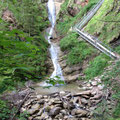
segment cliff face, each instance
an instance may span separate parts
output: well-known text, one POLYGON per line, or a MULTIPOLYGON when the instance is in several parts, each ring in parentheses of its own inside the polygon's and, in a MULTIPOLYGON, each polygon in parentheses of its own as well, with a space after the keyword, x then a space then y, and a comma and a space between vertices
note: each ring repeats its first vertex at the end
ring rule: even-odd
MULTIPOLYGON (((109 65, 110 58, 103 54, 102 54, 97 50, 87 43, 75 33, 71 32, 70 29, 73 26, 82 18, 82 16, 86 14, 98 1, 90 0, 90 1, 75 1, 77 0, 72 1, 66 0, 62 5, 61 10, 59 14, 59 20, 58 18, 57 23, 56 27, 59 32, 59 35, 63 37, 60 41, 60 45, 61 49, 65 56, 62 62, 63 63, 68 65, 72 70, 72 66, 76 66, 74 65, 80 66, 80 71, 82 72, 77 73, 76 71, 75 75, 77 74, 85 76, 88 80, 103 73, 104 72, 104 68, 109 65), (83 6, 83 2, 86 4, 83 6)), ((119 30, 120 24, 119 20, 120 14, 120 6, 119 8, 120 3, 118 0, 116 4, 116 2, 112 0, 105 0, 102 6, 94 16, 88 23, 85 27, 84 31, 98 39, 108 46, 109 46, 119 53, 120 35, 120 28, 119 30)), ((63 70, 64 72, 64 67, 63 70)))

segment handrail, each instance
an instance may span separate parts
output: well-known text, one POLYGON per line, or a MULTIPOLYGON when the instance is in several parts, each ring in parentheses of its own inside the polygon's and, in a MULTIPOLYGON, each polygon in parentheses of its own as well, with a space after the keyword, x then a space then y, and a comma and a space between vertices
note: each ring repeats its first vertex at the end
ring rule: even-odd
POLYGON ((87 13, 88 14, 84 16, 80 21, 80 22, 73 27, 73 30, 77 32, 81 37, 92 45, 99 50, 112 58, 117 59, 115 58, 120 58, 120 56, 113 52, 110 47, 106 47, 106 45, 97 39, 98 40, 95 39, 83 32, 81 30, 87 23, 95 14, 101 6, 104 1, 105 0, 101 0, 87 13))
POLYGON ((82 29, 83 28, 86 23, 87 25, 87 23, 95 14, 101 6, 104 1, 105 0, 100 0, 87 14, 88 15, 85 15, 81 20, 80 18, 80 22, 73 27, 75 28, 82 29))
POLYGON ((117 58, 116 54, 113 52, 109 50, 102 45, 98 42, 97 42, 89 36, 88 36, 84 33, 78 29, 76 29, 77 33, 85 40, 91 44, 95 47, 102 52, 106 54, 112 58, 117 58))

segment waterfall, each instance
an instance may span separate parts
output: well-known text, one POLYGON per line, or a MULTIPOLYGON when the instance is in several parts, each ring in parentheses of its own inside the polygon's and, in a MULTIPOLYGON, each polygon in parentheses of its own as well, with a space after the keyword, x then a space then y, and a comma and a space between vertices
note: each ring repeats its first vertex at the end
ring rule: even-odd
POLYGON ((49 49, 52 61, 53 62, 54 70, 50 78, 55 78, 56 76, 60 77, 60 80, 64 80, 63 73, 62 75, 62 70, 58 61, 58 55, 56 46, 52 43, 50 39, 52 38, 52 35, 54 30, 56 19, 55 7, 54 2, 53 0, 49 0, 47 4, 48 9, 48 13, 49 21, 51 22, 51 26, 48 37, 48 41, 50 45, 50 48, 49 49))

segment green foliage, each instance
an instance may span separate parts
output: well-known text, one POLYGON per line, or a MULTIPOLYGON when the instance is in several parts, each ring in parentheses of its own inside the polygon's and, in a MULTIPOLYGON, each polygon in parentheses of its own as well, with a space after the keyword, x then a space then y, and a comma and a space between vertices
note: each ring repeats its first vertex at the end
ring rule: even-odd
POLYGON ((115 50, 119 55, 120 53, 120 46, 119 46, 115 48, 115 50))
POLYGON ((29 115, 28 114, 25 110, 22 114, 21 112, 20 115, 18 117, 19 120, 28 120, 29 115))
POLYGON ((74 46, 75 48, 76 44, 80 43, 79 42, 77 38, 78 38, 78 37, 77 33, 71 32, 69 32, 63 39, 62 38, 60 42, 60 46, 62 50, 62 51, 69 50, 71 50, 74 46))
POLYGON ((7 107, 7 103, 4 101, 0 100, 0 119, 3 120, 8 120, 10 118, 10 114, 11 112, 8 106, 7 107))
POLYGON ((62 80, 61 80, 59 76, 55 76, 55 78, 47 78, 49 79, 45 82, 49 85, 44 87, 45 88, 49 88, 53 86, 65 85, 64 84, 66 83, 62 80))
POLYGON ((107 65, 108 67, 108 62, 110 58, 109 58, 106 56, 102 54, 103 55, 98 56, 95 58, 94 59, 94 60, 89 62, 89 67, 83 72, 86 74, 86 78, 89 79, 90 79, 97 76, 102 74, 104 71, 104 69, 107 65))
MULTIPOLYGON (((57 20, 57 24, 58 23, 56 26, 57 30, 61 33, 59 34, 65 35, 67 33, 71 26, 75 26, 73 25, 78 22, 82 16, 88 12, 98 1, 99 0, 90 0, 88 4, 89 5, 87 5, 83 7, 82 8, 79 4, 77 7, 79 7, 80 11, 75 17, 70 16, 67 10, 69 0, 64 0, 66 1, 62 4, 60 13, 59 14, 59 18, 61 18, 57 20)), ((75 4, 71 5, 74 6, 74 5, 75 4)))
POLYGON ((46 66, 45 61, 47 57, 47 50, 48 44, 46 40, 44 38, 42 34, 43 29, 48 25, 47 14, 45 6, 42 4, 37 0, 31 1, 27 0, 19 1, 16 0, 8 1, 5 0, 1 5, 2 9, 1 8, 0 13, 8 4, 8 9, 13 12, 14 17, 15 15, 16 21, 16 29, 11 30, 10 32, 9 27, 10 26, 15 26, 14 24, 8 23, 4 21, 0 18, 0 93, 1 93, 8 89, 13 89, 13 87, 17 85, 21 82, 25 82, 28 80, 33 80, 35 81, 39 79, 43 76, 46 75, 46 66))
POLYGON ((61 38, 60 45, 60 46, 63 51, 67 51, 68 52, 67 59, 67 63, 70 64, 75 64, 80 63, 84 60, 94 52, 92 48, 89 46, 88 45, 88 44, 83 41, 79 41, 78 39, 78 35, 76 33, 72 32, 68 33, 62 40, 61 38))
POLYGON ((113 110, 113 117, 114 119, 112 120, 117 120, 115 119, 120 118, 120 82, 119 84, 120 76, 120 61, 116 62, 116 63, 111 70, 107 71, 102 78, 102 80, 106 86, 111 88, 113 92, 112 98, 118 103, 116 104, 114 109, 113 110))

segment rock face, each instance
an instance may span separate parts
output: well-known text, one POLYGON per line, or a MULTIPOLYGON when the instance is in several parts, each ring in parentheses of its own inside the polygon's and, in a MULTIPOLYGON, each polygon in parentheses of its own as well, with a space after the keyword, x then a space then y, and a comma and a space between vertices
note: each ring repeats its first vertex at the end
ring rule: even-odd
POLYGON ((63 53, 60 49, 60 47, 58 51, 59 51, 59 62, 63 72, 63 77, 64 75, 65 81, 66 83, 70 83, 78 80, 79 76, 81 76, 82 66, 81 64, 73 65, 71 66, 67 64, 66 60, 64 60, 65 53, 63 53))
POLYGON ((83 0, 85 1, 81 0, 74 0, 74 3, 78 5, 81 5, 82 7, 88 4, 89 0, 83 0))
POLYGON ((69 14, 73 17, 77 15, 80 11, 81 10, 77 7, 68 7, 67 10, 69 14))
POLYGON ((84 91, 79 93, 73 94, 70 92, 61 91, 61 92, 54 93, 47 95, 38 95, 34 93, 31 93, 29 96, 27 102, 26 100, 20 111, 22 112, 27 111, 30 116, 28 119, 29 120, 44 120, 42 119, 49 120, 85 120, 90 120, 92 114, 91 114, 94 109, 96 109, 96 104, 98 104, 103 96, 101 95, 103 94, 97 94, 97 93, 93 95, 91 90, 87 90, 89 91, 84 91))

